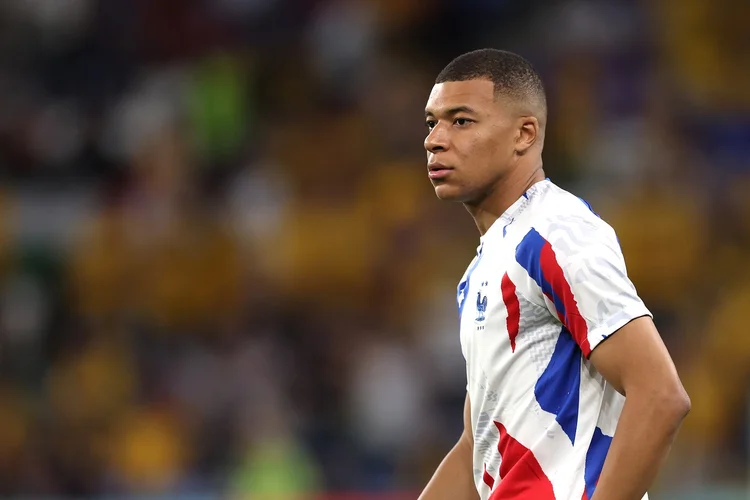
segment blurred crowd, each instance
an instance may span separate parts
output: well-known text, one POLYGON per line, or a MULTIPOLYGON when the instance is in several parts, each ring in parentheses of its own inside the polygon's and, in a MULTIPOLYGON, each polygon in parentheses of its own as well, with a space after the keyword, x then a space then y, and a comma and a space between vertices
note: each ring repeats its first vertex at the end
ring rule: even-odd
POLYGON ((423 108, 436 74, 453 56, 486 45, 516 51, 532 60, 546 82, 550 106, 544 168, 552 180, 584 197, 618 232, 632 279, 652 311, 694 403, 662 478, 661 489, 745 483, 750 463, 750 192, 750 3, 740 0, 529 0, 2 0, 0 12, 0 495, 221 494, 253 497, 326 491, 417 491, 460 433, 466 374, 458 343, 455 288, 479 241, 475 227, 460 206, 438 202, 425 175, 423 108))

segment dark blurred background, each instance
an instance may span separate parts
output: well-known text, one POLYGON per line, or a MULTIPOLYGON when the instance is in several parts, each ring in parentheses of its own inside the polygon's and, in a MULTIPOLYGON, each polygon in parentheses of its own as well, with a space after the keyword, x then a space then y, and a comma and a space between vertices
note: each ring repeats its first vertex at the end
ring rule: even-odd
POLYGON ((460 433, 466 375, 457 334, 455 287, 478 243, 478 233, 462 207, 438 202, 425 174, 423 108, 437 72, 452 58, 467 50, 488 46, 517 51, 536 64, 548 87, 550 112, 544 167, 553 181, 587 199, 619 232, 630 273, 678 365, 694 404, 652 498, 749 498, 750 388, 750 2, 743 0, 1 0, 0 5, 0 496, 11 497, 138 495, 250 498, 414 498, 460 433))

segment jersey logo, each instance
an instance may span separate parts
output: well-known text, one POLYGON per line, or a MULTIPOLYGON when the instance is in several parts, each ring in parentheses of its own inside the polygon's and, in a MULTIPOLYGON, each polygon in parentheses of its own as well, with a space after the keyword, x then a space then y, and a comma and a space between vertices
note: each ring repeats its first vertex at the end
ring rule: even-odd
MULTIPOLYGON (((477 315, 475 319, 475 323, 477 324, 477 330, 483 330, 485 325, 481 324, 486 320, 486 313, 488 300, 487 296, 482 294, 481 288, 477 293, 477 304, 476 302, 477 315)), ((485 281, 480 284, 483 289, 489 283, 485 281)))

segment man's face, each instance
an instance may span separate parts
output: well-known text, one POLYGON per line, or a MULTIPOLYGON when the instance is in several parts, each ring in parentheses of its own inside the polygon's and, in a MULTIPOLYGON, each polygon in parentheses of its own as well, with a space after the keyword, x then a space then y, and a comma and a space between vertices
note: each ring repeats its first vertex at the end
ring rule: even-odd
POLYGON ((513 125, 514 120, 507 107, 506 101, 495 97, 493 82, 484 78, 464 81, 447 82, 434 85, 425 108, 426 125, 429 131, 424 143, 427 152, 428 174, 440 199, 471 204, 479 202, 487 196, 512 165, 514 154, 515 131, 513 125))

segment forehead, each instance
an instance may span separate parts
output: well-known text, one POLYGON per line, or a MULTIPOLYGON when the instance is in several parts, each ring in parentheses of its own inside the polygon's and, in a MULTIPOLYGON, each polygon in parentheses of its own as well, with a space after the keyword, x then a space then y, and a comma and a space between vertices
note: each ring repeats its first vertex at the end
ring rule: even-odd
POLYGON ((434 85, 428 99, 425 111, 432 114, 437 115, 442 113, 450 109, 465 106, 478 111, 488 111, 490 107, 496 104, 495 100, 494 85, 492 81, 485 79, 475 79, 471 80, 439 83, 434 85))

